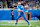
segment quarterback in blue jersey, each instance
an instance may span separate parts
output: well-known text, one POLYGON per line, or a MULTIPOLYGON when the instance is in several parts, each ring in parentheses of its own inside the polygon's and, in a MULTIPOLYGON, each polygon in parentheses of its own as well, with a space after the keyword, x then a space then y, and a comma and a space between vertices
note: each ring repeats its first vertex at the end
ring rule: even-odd
MULTIPOLYGON (((17 8, 19 12, 20 13, 16 19, 19 19, 22 15, 24 18, 24 20, 28 23, 29 27, 30 25, 27 19, 26 18, 24 11, 24 10, 23 6, 19 5, 21 4, 19 1, 17 8)), ((14 23, 17 24, 17 23, 18 22, 14 23)))

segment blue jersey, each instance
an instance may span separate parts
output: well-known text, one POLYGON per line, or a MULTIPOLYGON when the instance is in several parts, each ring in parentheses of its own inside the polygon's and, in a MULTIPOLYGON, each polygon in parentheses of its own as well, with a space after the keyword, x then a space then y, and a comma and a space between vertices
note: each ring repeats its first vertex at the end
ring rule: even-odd
POLYGON ((23 12, 20 12, 20 14, 24 14, 24 11, 23 7, 24 6, 19 6, 21 7, 17 6, 18 11, 19 9, 22 10, 23 10, 23 12))

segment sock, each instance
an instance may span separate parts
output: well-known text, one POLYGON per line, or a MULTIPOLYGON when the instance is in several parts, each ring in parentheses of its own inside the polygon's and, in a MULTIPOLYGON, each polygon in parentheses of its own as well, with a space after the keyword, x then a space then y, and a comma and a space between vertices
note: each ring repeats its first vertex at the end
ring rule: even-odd
POLYGON ((28 20, 26 20, 28 24, 29 24, 28 20))
POLYGON ((18 19, 17 18, 16 23, 18 23, 18 19))

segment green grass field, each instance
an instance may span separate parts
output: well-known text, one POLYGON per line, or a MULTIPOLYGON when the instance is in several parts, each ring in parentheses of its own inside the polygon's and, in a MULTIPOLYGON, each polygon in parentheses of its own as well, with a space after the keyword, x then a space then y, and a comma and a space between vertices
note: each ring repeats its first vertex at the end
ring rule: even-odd
POLYGON ((40 27, 40 21, 32 21, 34 20, 30 21, 29 19, 29 23, 32 25, 30 26, 28 26, 28 23, 27 22, 23 20, 19 20, 17 25, 15 25, 15 22, 17 21, 11 20, 6 20, 4 21, 0 21, 0 27, 36 27, 40 27))

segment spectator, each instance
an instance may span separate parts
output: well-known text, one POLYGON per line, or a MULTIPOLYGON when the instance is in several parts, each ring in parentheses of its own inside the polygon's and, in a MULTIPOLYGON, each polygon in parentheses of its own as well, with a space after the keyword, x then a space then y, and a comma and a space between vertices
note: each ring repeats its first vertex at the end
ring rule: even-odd
POLYGON ((40 3, 39 6, 38 5, 37 9, 40 10, 40 3))
POLYGON ((13 8, 12 4, 10 8, 13 8))
POLYGON ((27 10, 29 8, 28 4, 26 4, 25 7, 27 10))
POLYGON ((0 4, 2 4, 2 1, 0 0, 0 4))
POLYGON ((36 8, 34 4, 33 9, 34 10, 38 9, 37 8, 37 6, 36 8))
POLYGON ((30 7, 32 7, 33 9, 34 3, 32 2, 30 2, 30 7))
POLYGON ((10 6, 13 5, 12 1, 10 1, 10 6))
POLYGON ((3 4, 1 0, 0 3, 0 8, 3 8, 3 4))
POLYGON ((32 10, 32 7, 29 6, 29 10, 32 10))

